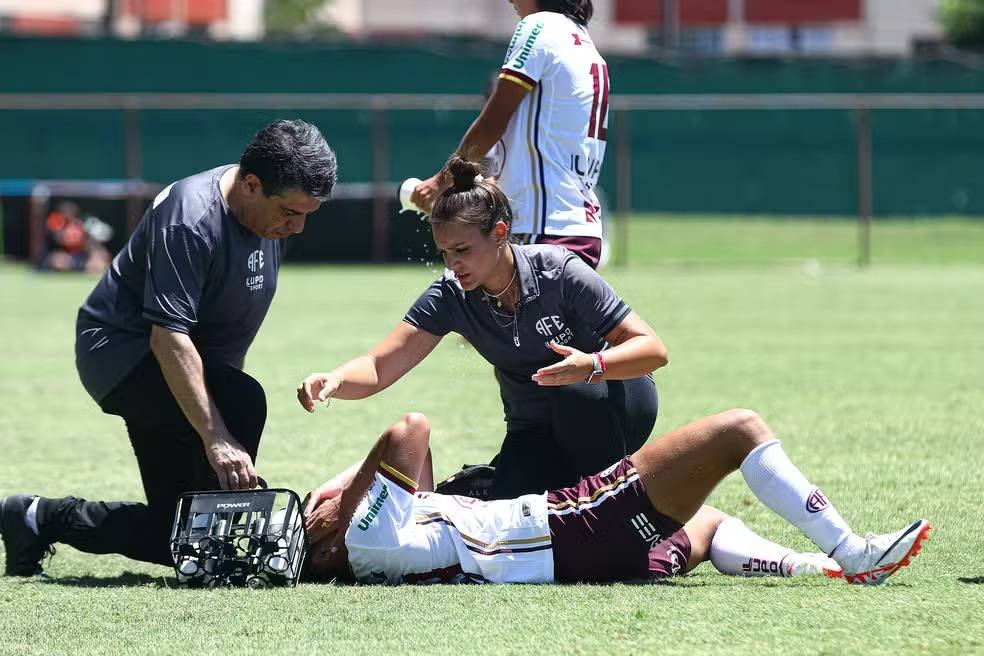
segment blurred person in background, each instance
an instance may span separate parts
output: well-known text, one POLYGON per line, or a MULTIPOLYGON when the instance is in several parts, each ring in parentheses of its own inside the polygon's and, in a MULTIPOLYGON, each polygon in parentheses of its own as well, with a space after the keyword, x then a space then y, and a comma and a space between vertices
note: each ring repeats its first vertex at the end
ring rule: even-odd
POLYGON ((259 130, 236 164, 224 165, 172 183, 158 195, 127 243, 79 311, 76 328, 76 363, 83 386, 104 412, 124 419, 148 502, 92 502, 72 496, 54 499, 25 495, 10 496, 0 502, 0 525, 6 549, 6 574, 28 576, 41 572, 41 559, 52 543, 62 542, 89 553, 118 553, 140 561, 171 564, 168 540, 177 496, 187 491, 207 489, 251 489, 259 483, 254 465, 266 417, 266 396, 260 384, 242 370, 246 354, 265 317, 276 290, 284 238, 302 232, 307 216, 328 199, 337 180, 336 156, 316 127, 299 120, 280 120, 259 130))
POLYGON ((64 271, 83 271, 89 273, 103 273, 108 267, 112 258, 104 245, 112 236, 112 228, 94 216, 82 221, 79 205, 70 201, 61 201, 45 220, 45 252, 38 264, 39 270, 64 271))
POLYGON ((454 156, 447 166, 454 184, 440 194, 429 215, 434 239, 448 269, 415 302, 398 326, 369 352, 326 373, 314 373, 303 380, 297 390, 299 403, 309 411, 332 398, 364 399, 389 387, 424 359, 450 331, 465 337, 495 369, 506 421, 506 435, 494 463, 494 473, 488 492, 490 498, 506 498, 571 485, 639 448, 647 440, 656 420, 659 401, 651 372, 667 363, 666 348, 650 326, 630 309, 602 277, 571 252, 556 245, 515 245, 508 240, 512 215, 508 200, 497 186, 477 179, 478 165, 454 156))
MULTIPOLYGON (((595 190, 605 154, 610 86, 607 64, 595 48, 586 27, 593 14, 592 0, 510 0, 521 18, 510 44, 498 81, 479 116, 465 134, 455 154, 471 162, 485 158, 492 163, 490 169, 512 206, 514 215, 513 238, 522 243, 555 244, 567 247, 593 268, 597 268, 602 254, 602 211, 595 190)), ((418 185, 411 199, 416 206, 429 213, 439 193, 450 184, 444 168, 418 185)))

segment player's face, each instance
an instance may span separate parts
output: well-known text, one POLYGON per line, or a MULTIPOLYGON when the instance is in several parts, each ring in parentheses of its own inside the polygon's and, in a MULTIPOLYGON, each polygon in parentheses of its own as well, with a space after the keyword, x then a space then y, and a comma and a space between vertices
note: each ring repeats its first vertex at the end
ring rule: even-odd
POLYGON ((290 189, 278 194, 264 195, 259 179, 254 175, 249 173, 243 182, 245 191, 240 220, 249 230, 266 239, 278 240, 303 231, 308 214, 317 210, 322 202, 297 189, 290 189))
POLYGON ((520 18, 524 18, 529 15, 538 11, 536 0, 509 0, 510 4, 512 4, 520 17, 520 18))
POLYGON ((433 237, 439 253, 443 256, 446 267, 453 271, 462 287, 467 291, 476 289, 489 279, 500 260, 502 253, 500 246, 505 238, 507 231, 504 223, 499 222, 490 234, 484 235, 477 226, 451 221, 436 224, 433 228, 433 237))

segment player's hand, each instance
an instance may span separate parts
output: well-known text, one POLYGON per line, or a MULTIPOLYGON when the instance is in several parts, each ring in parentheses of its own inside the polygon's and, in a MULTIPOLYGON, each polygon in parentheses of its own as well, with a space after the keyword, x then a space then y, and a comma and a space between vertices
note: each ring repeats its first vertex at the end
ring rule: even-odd
POLYGON ((252 459, 239 442, 230 435, 204 438, 206 455, 212 467, 216 474, 222 489, 231 490, 247 490, 255 488, 258 482, 257 476, 252 459))
POLYGON ((533 381, 542 386, 559 386, 583 382, 594 369, 594 362, 592 356, 571 347, 558 344, 554 341, 550 341, 548 346, 556 353, 563 356, 563 360, 550 366, 540 368, 532 377, 533 381))
POLYGON ((415 189, 411 196, 411 201, 419 208, 429 215, 437 198, 446 186, 443 175, 440 171, 438 174, 421 182, 415 189))
POLYGON ((331 373, 315 373, 305 378, 297 387, 297 397, 300 404, 309 412, 313 412, 317 401, 328 403, 341 386, 343 381, 338 375, 331 373))
POLYGON ((305 516, 311 515, 323 502, 340 496, 345 486, 336 478, 332 478, 313 490, 306 501, 304 512, 305 516))
POLYGON ((341 501, 340 497, 335 500, 320 504, 310 513, 305 515, 305 527, 309 544, 316 544, 335 533, 339 528, 341 501))

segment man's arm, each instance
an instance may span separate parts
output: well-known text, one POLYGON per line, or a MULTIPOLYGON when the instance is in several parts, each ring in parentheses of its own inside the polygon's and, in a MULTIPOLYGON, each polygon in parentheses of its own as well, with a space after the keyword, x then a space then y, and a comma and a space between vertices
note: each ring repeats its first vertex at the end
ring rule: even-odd
MULTIPOLYGON (((469 161, 478 161, 487 154, 494 144, 501 139, 513 115, 528 91, 525 87, 511 79, 500 78, 479 116, 466 132, 455 154, 469 161)), ((437 197, 449 185, 449 181, 445 180, 445 170, 443 166, 435 175, 419 184, 410 199, 425 212, 430 212, 437 197)))
POLYGON ((205 385, 203 364, 200 355, 188 335, 154 325, 151 332, 150 346, 161 367, 162 372, 170 390, 188 421, 201 437, 205 446, 206 455, 223 489, 251 489, 257 485, 257 476, 250 456, 229 432, 205 385))

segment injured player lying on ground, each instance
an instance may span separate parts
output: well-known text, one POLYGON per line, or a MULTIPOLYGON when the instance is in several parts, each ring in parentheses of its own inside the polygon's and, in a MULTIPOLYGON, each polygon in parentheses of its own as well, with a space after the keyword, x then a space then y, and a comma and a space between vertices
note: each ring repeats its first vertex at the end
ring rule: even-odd
POLYGON ((344 580, 388 584, 454 582, 534 583, 602 582, 651 580, 687 573, 707 559, 724 574, 788 576, 823 574, 858 584, 878 584, 907 564, 917 554, 932 527, 922 518, 894 533, 858 536, 818 487, 811 484, 789 459, 765 422, 751 410, 732 410, 701 419, 653 440, 638 451, 572 487, 491 502, 434 493, 429 446, 429 424, 423 414, 408 414, 382 434, 367 458, 313 491, 304 509, 310 547, 305 580, 344 580), (760 537, 736 519, 703 503, 725 476, 739 469, 749 488, 764 505, 798 528, 825 553, 798 553, 760 537))

